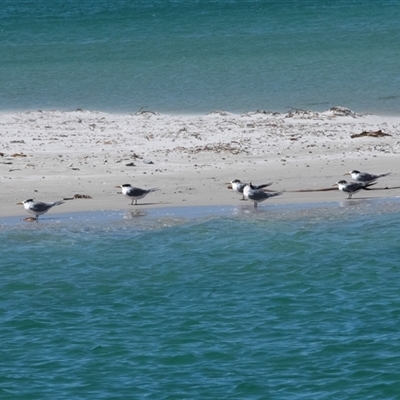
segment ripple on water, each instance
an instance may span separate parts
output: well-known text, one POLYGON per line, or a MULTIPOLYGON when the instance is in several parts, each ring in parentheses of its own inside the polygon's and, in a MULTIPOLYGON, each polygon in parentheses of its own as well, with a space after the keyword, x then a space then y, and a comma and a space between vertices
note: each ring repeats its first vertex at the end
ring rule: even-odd
POLYGON ((4 394, 23 396, 67 396, 75 398, 100 397, 209 398, 317 398, 393 398, 400 377, 395 366, 399 364, 399 342, 398 320, 400 315, 398 260, 399 254, 398 211, 382 212, 372 215, 362 208, 357 212, 328 207, 316 210, 305 208, 294 213, 288 209, 272 212, 185 216, 177 215, 146 217, 138 224, 130 219, 87 223, 63 222, 12 226, 1 231, 0 331, 2 363, 0 370, 4 394))

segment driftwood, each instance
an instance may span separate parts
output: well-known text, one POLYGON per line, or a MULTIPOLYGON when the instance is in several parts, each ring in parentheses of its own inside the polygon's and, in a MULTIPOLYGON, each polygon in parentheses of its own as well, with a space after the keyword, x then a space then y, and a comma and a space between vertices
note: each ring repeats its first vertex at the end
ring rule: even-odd
POLYGON ((358 134, 356 134, 350 135, 351 138, 366 137, 366 136, 371 137, 377 137, 392 136, 392 135, 382 132, 382 130, 377 130, 379 131, 364 131, 358 134))
POLYGON ((288 191, 289 192, 316 192, 327 191, 338 190, 337 187, 328 187, 330 188, 313 189, 304 189, 288 191))

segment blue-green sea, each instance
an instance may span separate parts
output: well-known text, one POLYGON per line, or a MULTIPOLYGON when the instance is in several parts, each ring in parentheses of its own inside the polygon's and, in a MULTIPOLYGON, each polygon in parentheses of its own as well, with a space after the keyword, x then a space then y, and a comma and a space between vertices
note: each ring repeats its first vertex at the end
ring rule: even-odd
POLYGON ((202 113, 217 110, 244 112, 256 110, 283 111, 293 108, 322 111, 334 106, 344 106, 356 111, 383 114, 398 114, 400 110, 400 2, 395 0, 53 0, 2 0, 0 10, 0 111, 48 109, 65 110, 81 109, 129 113, 143 108, 165 113, 202 113))
POLYGON ((0 219, 0 399, 7 399, 394 399, 399 399, 400 365, 400 203, 396 201, 349 202, 340 205, 268 207, 252 208, 142 210, 133 214, 121 212, 74 215, 45 215, 40 222, 30 223, 16 219, 0 219))

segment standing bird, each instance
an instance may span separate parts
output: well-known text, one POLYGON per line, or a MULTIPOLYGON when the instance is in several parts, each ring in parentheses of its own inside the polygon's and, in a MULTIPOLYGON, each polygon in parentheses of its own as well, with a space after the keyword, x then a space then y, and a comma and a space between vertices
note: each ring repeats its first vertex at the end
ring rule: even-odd
POLYGON ((342 192, 348 193, 348 199, 351 199, 353 194, 357 193, 361 190, 368 190, 367 188, 377 183, 375 182, 366 183, 360 182, 348 182, 344 180, 341 180, 336 183, 333 186, 337 185, 339 190, 344 191, 342 192))
POLYGON ((35 214, 35 219, 38 220, 40 214, 41 215, 46 213, 53 207, 59 205, 64 204, 64 201, 58 201, 50 203, 35 201, 33 199, 29 199, 22 202, 16 203, 24 206, 25 210, 32 214, 35 214))
POLYGON ((352 179, 356 181, 356 182, 367 183, 373 182, 377 180, 379 178, 384 177, 390 175, 390 172, 385 173, 381 174, 370 174, 365 172, 361 172, 357 170, 353 170, 344 174, 345 175, 351 175, 352 179))
MULTIPOLYGON (((270 186, 272 183, 273 182, 256 186, 254 185, 241 182, 239 179, 237 179, 230 181, 230 183, 233 190, 239 193, 243 193, 243 191, 246 185, 251 185, 249 186, 253 189, 262 189, 262 188, 270 186)), ((242 200, 246 200, 245 196, 243 195, 242 200)))
POLYGON ((251 186, 251 182, 248 186, 247 184, 243 190, 243 193, 244 197, 254 202, 254 207, 256 208, 258 203, 268 199, 268 198, 278 196, 284 193, 282 192, 266 192, 261 189, 255 189, 251 186))
POLYGON ((124 195, 132 199, 131 205, 135 204, 136 205, 137 204, 137 200, 144 198, 145 196, 151 192, 154 192, 160 189, 157 188, 143 189, 135 187, 129 184, 124 184, 122 185, 116 186, 117 188, 121 188, 124 195))

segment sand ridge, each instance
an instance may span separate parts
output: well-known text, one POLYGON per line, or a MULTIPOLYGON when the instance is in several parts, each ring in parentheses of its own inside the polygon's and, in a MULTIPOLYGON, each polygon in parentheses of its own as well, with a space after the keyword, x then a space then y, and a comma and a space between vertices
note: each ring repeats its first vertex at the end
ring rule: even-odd
POLYGON ((375 187, 379 190, 358 192, 355 198, 400 196, 400 189, 380 190, 386 187, 400 187, 400 178, 397 172, 400 158, 400 117, 361 115, 340 106, 324 112, 293 110, 286 113, 276 113, 261 110, 240 114, 218 111, 205 115, 164 115, 144 110, 133 114, 111 114, 86 110, 67 111, 37 111, 8 113, 0 115, 0 216, 26 215, 23 208, 15 204, 30 197, 44 202, 70 198, 56 212, 68 212, 122 209, 131 207, 129 199, 119 194, 115 186, 128 183, 141 188, 158 187, 160 191, 148 195, 135 207, 165 206, 228 205, 239 204, 241 196, 227 188, 226 183, 233 179, 259 183, 274 182, 269 189, 287 192, 283 195, 270 199, 260 206, 282 203, 342 201, 347 197, 337 190, 323 192, 318 189, 328 188, 343 177, 344 173, 354 169, 375 173, 392 172, 390 176, 381 179, 375 187), (305 189, 312 191, 298 192, 305 189))

